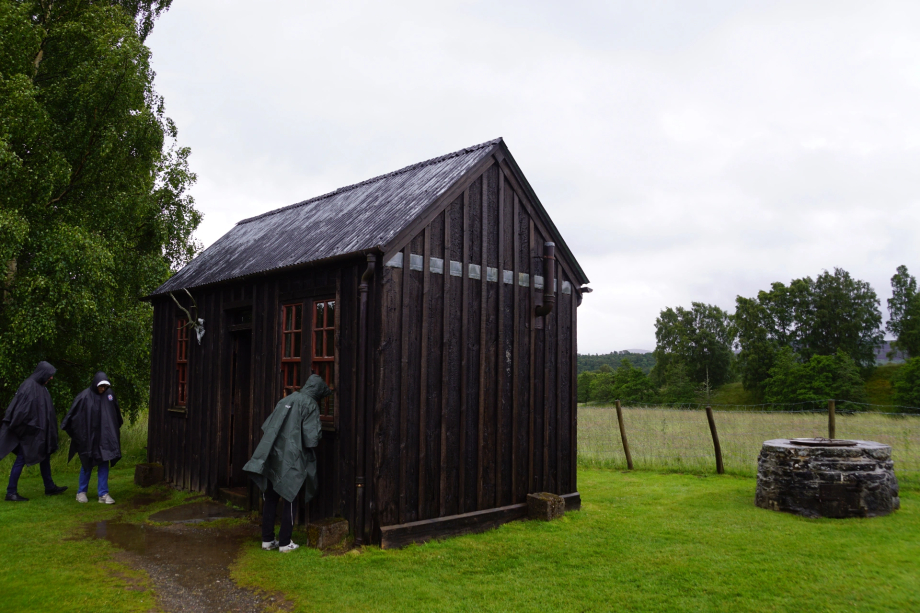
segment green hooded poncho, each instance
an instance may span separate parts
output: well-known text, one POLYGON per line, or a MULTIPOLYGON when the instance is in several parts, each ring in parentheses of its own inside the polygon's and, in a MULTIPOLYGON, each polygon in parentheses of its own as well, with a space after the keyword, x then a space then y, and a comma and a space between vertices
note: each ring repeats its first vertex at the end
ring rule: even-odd
POLYGON ((320 376, 314 374, 310 376, 305 385, 300 390, 281 399, 262 427, 263 435, 250 460, 243 469, 263 492, 270 481, 274 490, 285 500, 294 501, 302 485, 306 484, 305 491, 306 504, 314 497, 317 487, 316 456, 314 450, 322 436, 319 408, 318 402, 332 393, 320 376))

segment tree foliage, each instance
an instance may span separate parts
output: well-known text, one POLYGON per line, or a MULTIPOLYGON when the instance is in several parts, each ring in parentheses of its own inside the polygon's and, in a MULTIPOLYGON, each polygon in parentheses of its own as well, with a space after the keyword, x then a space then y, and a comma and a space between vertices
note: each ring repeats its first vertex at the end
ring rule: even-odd
POLYGON ((2 301, 0 305, 0 402, 3 406, 38 361, 45 358, 59 369, 51 389, 57 407, 66 408, 75 393, 86 386, 95 370, 106 370, 116 387, 122 406, 130 412, 145 402, 148 393, 151 308, 140 300, 194 255, 197 245, 191 236, 201 219, 186 191, 196 178, 188 166, 189 150, 175 145, 176 127, 165 115, 163 99, 154 92, 149 49, 142 43, 158 15, 168 8, 169 1, 146 0, 98 2, 21 0, 0 2, 0 254, 2 301))
POLYGON ((909 359, 902 365, 896 371, 892 378, 892 385, 894 393, 894 402, 902 406, 913 407, 915 411, 920 412, 920 357, 915 357, 909 359))
POLYGON ((690 381, 692 388, 709 377, 714 387, 730 381, 733 356, 732 349, 735 334, 729 314, 716 306, 693 302, 690 311, 681 307, 664 309, 656 320, 656 348, 654 352, 656 364, 652 372, 653 379, 660 385, 665 385, 666 381, 676 364, 683 364, 683 373, 690 381))
POLYGON ((825 271, 814 280, 809 277, 794 280, 787 286, 779 282, 773 283, 769 291, 761 291, 756 298, 737 297, 733 319, 741 352, 738 356, 738 367, 745 390, 763 391, 782 348, 787 347, 807 362, 814 356, 832 356, 841 350, 863 368, 875 364, 875 348, 882 342, 880 302, 868 282, 855 279, 845 270, 836 267, 833 273, 825 271))
POLYGON ((777 353, 774 365, 770 371, 770 377, 765 386, 765 400, 772 403, 823 402, 829 399, 846 400, 857 402, 865 402, 865 388, 857 363, 841 349, 832 355, 814 355, 806 361, 787 346, 781 348, 777 353))
POLYGON ((911 357, 920 357, 920 295, 917 291, 917 283, 915 278, 909 274, 907 267, 902 265, 897 268, 896 273, 891 279, 892 295, 887 301, 890 318, 885 328, 895 336, 894 350, 903 350, 911 357))
POLYGON ((578 402, 596 401, 609 403, 619 399, 625 402, 654 402, 657 397, 656 389, 649 378, 641 369, 634 367, 630 361, 624 357, 615 371, 605 364, 596 372, 585 372, 578 376, 577 385, 578 402))
POLYGON ((661 402, 666 403, 688 403, 695 402, 698 383, 690 377, 688 369, 683 362, 675 361, 668 365, 667 369, 663 375, 663 380, 659 396, 661 402))
POLYGON ((608 354, 578 354, 577 359, 577 372, 581 373, 589 371, 597 371, 602 365, 606 365, 612 368, 617 367, 623 359, 627 359, 634 367, 641 369, 644 373, 648 374, 655 365, 655 359, 653 353, 635 353, 628 351, 615 351, 608 354))

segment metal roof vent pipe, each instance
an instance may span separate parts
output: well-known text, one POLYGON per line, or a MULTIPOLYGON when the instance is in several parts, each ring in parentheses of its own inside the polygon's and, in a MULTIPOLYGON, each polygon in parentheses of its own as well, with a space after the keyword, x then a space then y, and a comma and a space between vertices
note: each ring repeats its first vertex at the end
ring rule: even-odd
POLYGON ((537 316, 544 316, 552 312, 555 301, 554 286, 555 288, 555 246, 553 242, 545 242, 543 252, 545 278, 543 288, 543 304, 536 307, 535 312, 537 316))

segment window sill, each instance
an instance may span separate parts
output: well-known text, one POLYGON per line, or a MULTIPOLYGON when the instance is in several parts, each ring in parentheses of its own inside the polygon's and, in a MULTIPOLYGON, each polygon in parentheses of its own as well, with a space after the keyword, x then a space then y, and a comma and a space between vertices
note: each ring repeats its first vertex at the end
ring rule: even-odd
POLYGON ((335 426, 333 422, 321 421, 321 430, 324 432, 336 432, 335 426))
POLYGON ((173 407, 168 407, 167 411, 172 414, 176 416, 187 417, 187 406, 171 406, 173 407))

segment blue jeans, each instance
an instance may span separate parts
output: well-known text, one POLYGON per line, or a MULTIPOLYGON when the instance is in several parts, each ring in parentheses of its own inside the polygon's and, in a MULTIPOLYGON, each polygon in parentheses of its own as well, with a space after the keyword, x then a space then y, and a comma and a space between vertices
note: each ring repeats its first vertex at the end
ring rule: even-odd
MULTIPOLYGON (((18 481, 25 466, 25 462, 24 455, 20 453, 17 457, 11 470, 7 490, 8 495, 17 494, 18 481)), ((46 490, 53 489, 55 485, 51 477, 50 458, 46 458, 39 464, 41 476, 42 476, 46 490)))
MULTIPOLYGON (((107 461, 98 465, 97 469, 98 482, 97 486, 98 496, 101 497, 108 493, 109 462, 107 461)), ((87 493, 92 471, 92 467, 87 471, 86 466, 81 466, 79 477, 79 484, 78 493, 87 493)))

